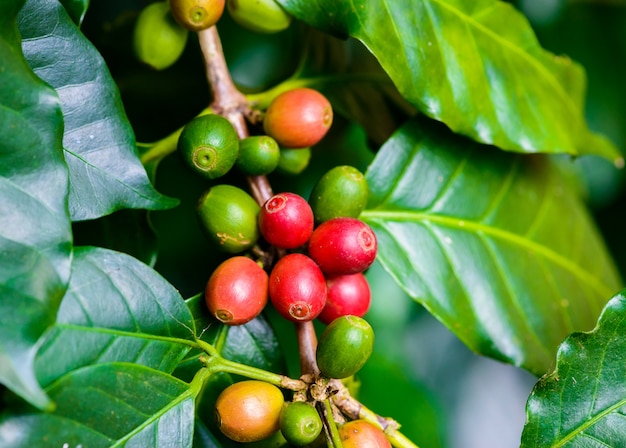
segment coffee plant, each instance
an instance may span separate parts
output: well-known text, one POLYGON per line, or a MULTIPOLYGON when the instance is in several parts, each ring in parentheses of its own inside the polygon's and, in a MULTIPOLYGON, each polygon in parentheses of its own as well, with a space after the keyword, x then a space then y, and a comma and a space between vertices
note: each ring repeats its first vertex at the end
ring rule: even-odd
MULTIPOLYGON (((400 345, 436 346, 436 340, 406 339, 407 330, 430 316, 480 359, 489 358, 534 377, 518 439, 520 447, 626 447, 626 295, 620 273, 623 244, 621 171, 624 109, 624 3, 566 5, 562 2, 526 2, 431 0, 400 1, 290 0, 2 0, 0 14, 0 447, 353 447, 442 447, 448 444, 437 394, 412 377, 410 365, 433 363, 427 352, 401 351, 400 345), (591 85, 607 84, 587 107, 587 76, 580 62, 544 49, 536 33, 542 24, 538 10, 580 28, 543 35, 558 50, 587 45, 591 85), (605 57, 591 34, 606 35, 623 45, 605 57), (399 290, 403 301, 402 319, 392 320, 399 290)), ((456 367, 444 379, 459 382, 466 371, 456 367)), ((437 354, 452 359, 458 350, 437 354)))

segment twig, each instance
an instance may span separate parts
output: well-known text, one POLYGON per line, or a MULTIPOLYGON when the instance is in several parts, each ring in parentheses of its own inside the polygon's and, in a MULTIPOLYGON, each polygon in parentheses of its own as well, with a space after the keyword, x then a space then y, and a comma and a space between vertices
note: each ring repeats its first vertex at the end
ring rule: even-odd
POLYGON ((295 324, 300 356, 300 366, 302 375, 312 375, 317 376, 320 372, 316 362, 316 355, 315 351, 317 346, 317 338, 313 324, 310 320, 306 322, 299 322, 295 324))
MULTIPOLYGON (((249 133, 245 117, 250 114, 250 107, 247 99, 236 87, 228 70, 217 28, 214 26, 198 33, 199 42, 205 62, 207 79, 212 91, 213 97, 211 107, 214 112, 223 116, 229 120, 235 129, 240 139, 248 137, 249 133)), ((261 206, 273 195, 270 184, 265 176, 248 176, 247 181, 252 195, 261 206)))

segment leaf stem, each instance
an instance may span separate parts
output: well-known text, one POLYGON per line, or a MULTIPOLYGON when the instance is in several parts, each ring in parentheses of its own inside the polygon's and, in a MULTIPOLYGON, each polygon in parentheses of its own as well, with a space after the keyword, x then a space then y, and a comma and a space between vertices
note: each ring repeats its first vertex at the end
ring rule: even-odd
POLYGON ((318 412, 322 418, 326 441, 329 448, 342 448, 342 442, 338 430, 336 422, 333 416, 330 400, 327 399, 322 402, 318 402, 316 404, 318 412))
POLYGON ((391 84, 390 80, 387 76, 377 73, 356 73, 352 74, 331 75, 302 78, 292 77, 269 89, 262 92, 246 95, 249 104, 259 109, 266 109, 274 98, 283 92, 297 88, 305 87, 320 88, 331 84, 354 83, 369 83, 382 84, 384 83, 391 84))

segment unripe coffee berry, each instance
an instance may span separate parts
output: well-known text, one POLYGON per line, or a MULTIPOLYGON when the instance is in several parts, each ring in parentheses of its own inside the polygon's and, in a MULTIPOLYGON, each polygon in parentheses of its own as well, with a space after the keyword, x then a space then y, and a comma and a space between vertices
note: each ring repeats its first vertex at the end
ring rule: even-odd
POLYGON ((229 253, 238 253, 248 249, 254 245, 259 237, 257 221, 260 208, 256 201, 245 191, 237 187, 229 185, 216 185, 207 191, 201 196, 197 208, 198 216, 202 225, 208 236, 217 246, 221 251, 229 253))
POLYGON ((290 25, 291 17, 275 0, 228 0, 227 5, 228 11, 235 22, 244 27, 256 32, 268 34, 278 32, 285 29, 290 25))
POLYGON ((178 148, 186 164, 197 173, 208 179, 214 179, 224 175, 233 167, 237 159, 239 151, 239 141, 237 133, 231 123, 225 118, 219 115, 211 114, 196 117, 186 124, 181 133, 178 140, 178 148))
POLYGON ((267 110, 263 120, 264 132, 273 137, 281 147, 292 148, 305 148, 316 144, 325 136, 333 121, 333 111, 331 105, 324 95, 317 91, 309 88, 297 88, 280 94, 273 100, 267 110))
POLYGON ((280 389, 271 384, 255 380, 248 380, 236 383, 228 387, 219 395, 215 406, 217 426, 223 434, 232 440, 239 442, 255 442, 268 437, 279 430, 279 418, 284 402, 284 398, 280 389))
POLYGON ((339 435, 341 439, 343 448, 391 448, 391 444, 381 429, 364 420, 354 420, 344 424, 338 428, 339 435))
POLYGON ((371 300, 371 292, 368 281, 362 273, 331 277, 327 278, 326 282, 327 286, 327 297, 325 306, 318 318, 322 323, 329 324, 340 316, 351 315, 362 317, 366 314, 369 309, 371 300))
POLYGON ((157 70, 162 70, 172 65, 182 54, 187 41, 188 31, 180 26, 171 16, 169 5, 166 1, 157 1, 146 6, 140 13, 133 32, 133 45, 134 51, 139 61, 157 70))
POLYGON ((316 228, 311 236, 308 247, 308 254, 315 260, 326 275, 346 275, 361 272, 368 268, 375 260, 377 249, 377 239, 372 229, 360 219, 344 217, 346 218, 334 218, 323 223, 316 228))
POLYGON ((364 319, 356 316, 342 316, 331 322, 324 330, 320 336, 316 353, 317 364, 322 374, 329 378, 346 378, 353 375, 361 369, 373 351, 374 335, 372 328, 364 319))
POLYGON ((326 286, 323 273, 312 259, 303 254, 293 253, 285 256, 278 261, 270 273, 269 286, 270 300, 278 312, 286 319, 294 322, 303 321, 309 321, 317 317, 324 307, 326 296, 326 286))
POLYGON ((320 434, 323 428, 323 423, 316 409, 310 404, 303 402, 291 402, 286 405, 281 412, 279 421, 282 434, 289 443, 296 446, 303 446, 314 442, 320 434))
POLYGON ((368 197, 368 186, 364 175, 354 167, 346 165, 342 165, 333 168, 323 175, 319 180, 313 189, 309 201, 314 214, 316 223, 320 223, 336 217, 350 217, 357 218, 366 206, 368 197))
POLYGON ((179 24, 192 31, 200 31, 209 28, 217 23, 222 16, 225 5, 225 0, 170 0, 172 14, 179 24))
POLYGON ((276 141, 272 138, 263 134, 262 136, 253 136, 242 139, 239 143, 239 153, 236 162, 236 167, 246 175, 255 176, 264 175, 273 171, 278 165, 280 157, 280 150, 276 141))
POLYGON ((283 174, 292 176, 300 174, 308 167, 312 154, 310 148, 292 149, 281 148, 277 171, 283 174))
POLYGON ((242 256, 235 256, 224 261, 217 267, 210 277, 206 287, 205 298, 210 313, 221 322, 228 325, 239 325, 247 323, 259 315, 267 303, 268 299, 268 275, 258 264, 249 258, 242 256))
POLYGON ((306 243, 310 237, 313 231, 313 213, 307 201, 297 194, 287 192, 275 195, 266 201, 259 214, 259 225, 260 231, 267 242, 279 248, 290 249, 296 248, 306 243))

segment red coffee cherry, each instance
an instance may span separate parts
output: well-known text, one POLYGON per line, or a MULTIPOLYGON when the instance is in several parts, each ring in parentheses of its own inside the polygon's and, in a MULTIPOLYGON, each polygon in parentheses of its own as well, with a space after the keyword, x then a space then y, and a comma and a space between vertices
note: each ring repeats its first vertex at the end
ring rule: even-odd
POLYGON ((330 102, 318 91, 308 88, 299 88, 282 93, 275 98, 267 109, 263 122, 265 133, 275 139, 281 147, 290 148, 305 148, 316 144, 325 136, 333 121, 333 111, 330 102))
POLYGON ((309 241, 308 250, 309 255, 316 261, 324 273, 328 276, 353 274, 363 271, 369 267, 375 259, 377 250, 377 241, 374 232, 368 225, 356 218, 342 217, 331 219, 321 224, 313 233, 309 241))
POLYGON ((391 444, 386 437, 383 431, 365 420, 353 420, 339 427, 339 434, 344 448, 391 448, 391 444))
POLYGON ((313 213, 307 201, 299 195, 292 193, 280 193, 270 198, 263 206, 259 214, 259 225, 260 231, 267 242, 277 247, 287 249, 292 249, 300 246, 306 243, 310 237, 313 231, 314 222, 313 213))
POLYGON ((242 256, 236 256, 226 260, 217 267, 210 277, 206 287, 205 300, 211 314, 222 323, 229 325, 240 325, 248 322, 260 314, 268 300, 268 275, 258 264, 249 258, 242 256))
POLYGON ((269 282, 269 293, 271 302, 279 313, 286 319, 294 322, 301 321, 309 321, 317 317, 324 307, 326 296, 326 287, 324 275, 312 259, 303 254, 296 253, 286 255, 278 261, 270 273, 269 282))
POLYGON ((371 293, 368 281, 362 273, 330 277, 326 279, 327 291, 326 303, 318 318, 323 323, 328 324, 340 316, 353 315, 363 317, 369 309, 371 300, 371 293))

